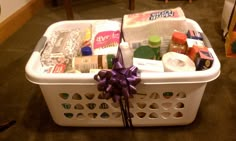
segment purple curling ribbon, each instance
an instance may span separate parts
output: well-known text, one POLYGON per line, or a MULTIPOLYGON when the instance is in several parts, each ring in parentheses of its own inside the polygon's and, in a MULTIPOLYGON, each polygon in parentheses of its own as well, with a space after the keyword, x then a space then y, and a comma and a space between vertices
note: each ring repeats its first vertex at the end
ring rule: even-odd
POLYGON ((134 96, 132 95, 137 93, 135 86, 142 80, 137 76, 137 67, 133 66, 126 68, 125 69, 121 62, 118 58, 114 58, 113 61, 113 66, 112 70, 102 70, 97 74, 94 77, 95 80, 98 81, 97 88, 98 90, 103 92, 103 95, 105 99, 113 98, 112 99, 115 103, 119 102, 121 110, 123 122, 125 127, 132 127, 132 123, 131 116, 129 109, 129 98, 134 96))

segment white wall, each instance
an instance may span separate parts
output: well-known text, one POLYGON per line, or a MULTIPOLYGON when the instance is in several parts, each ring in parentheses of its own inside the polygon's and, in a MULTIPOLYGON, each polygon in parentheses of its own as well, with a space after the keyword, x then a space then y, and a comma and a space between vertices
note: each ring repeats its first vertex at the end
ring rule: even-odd
POLYGON ((0 0, 1 9, 0 22, 0 23, 16 12, 18 10, 28 3, 31 0, 0 0))

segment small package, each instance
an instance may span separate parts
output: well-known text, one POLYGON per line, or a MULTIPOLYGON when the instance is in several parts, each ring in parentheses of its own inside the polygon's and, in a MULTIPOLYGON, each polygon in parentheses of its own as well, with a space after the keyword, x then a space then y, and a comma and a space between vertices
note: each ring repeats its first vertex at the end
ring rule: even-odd
POLYGON ((193 45, 190 49, 189 47, 188 54, 189 58, 194 61, 195 61, 196 58, 198 53, 199 53, 200 49, 201 51, 205 51, 208 52, 208 48, 204 46, 199 46, 193 45))
POLYGON ((93 55, 103 55, 112 54, 116 55, 118 50, 118 47, 120 43, 121 25, 122 24, 118 21, 115 21, 109 20, 107 21, 101 21, 96 23, 93 30, 93 55))
POLYGON ((56 64, 56 66, 54 68, 52 73, 64 73, 66 69, 66 64, 56 64))
POLYGON ((187 44, 188 48, 190 48, 194 46, 192 45, 204 47, 205 45, 203 41, 201 40, 193 39, 187 38, 187 44))
POLYGON ((82 37, 83 37, 79 28, 78 29, 68 30, 60 30, 53 32, 51 36, 48 40, 45 45, 45 47, 41 55, 41 61, 44 66, 53 66, 57 64, 65 63, 67 64, 69 60, 70 59, 71 59, 75 56, 80 55, 80 48, 82 41, 82 37))
POLYGON ((196 66, 196 70, 203 70, 207 69, 211 67, 214 59, 210 52, 209 52, 207 47, 196 46, 194 45, 193 47, 189 49, 189 53, 188 54, 189 58, 190 58, 194 61, 196 66))
POLYGON ((206 51, 200 50, 197 55, 196 59, 195 60, 196 70, 205 70, 211 67, 213 63, 214 58, 213 57, 209 51, 206 51))
POLYGON ((203 40, 203 38, 202 33, 194 30, 188 30, 187 35, 188 38, 192 39, 203 40))

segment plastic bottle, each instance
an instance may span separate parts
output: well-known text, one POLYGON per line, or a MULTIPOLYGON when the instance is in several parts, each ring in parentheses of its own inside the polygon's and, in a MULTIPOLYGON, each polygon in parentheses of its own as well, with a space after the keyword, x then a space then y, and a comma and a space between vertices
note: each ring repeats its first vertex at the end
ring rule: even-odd
POLYGON ((121 50, 124 63, 124 67, 126 68, 130 67, 133 63, 133 52, 131 48, 129 46, 128 42, 123 42, 119 44, 121 45, 120 46, 121 50))
POLYGON ((186 42, 187 38, 186 34, 179 32, 174 32, 172 35, 172 39, 170 43, 169 49, 169 53, 170 51, 179 53, 184 54, 186 54, 187 48, 187 44, 186 42))
POLYGON ((82 56, 88 56, 92 55, 92 51, 91 47, 87 46, 86 46, 82 48, 81 49, 82 56))
POLYGON ((74 57, 72 60, 72 68, 79 71, 83 73, 89 73, 90 71, 90 69, 111 69, 112 67, 112 60, 115 56, 111 54, 107 55, 96 55, 88 56, 74 57))
POLYGON ((159 36, 153 35, 154 36, 150 36, 148 39, 148 44, 151 49, 152 47, 152 51, 153 50, 155 54, 155 58, 156 60, 160 60, 160 52, 161 38, 159 36))

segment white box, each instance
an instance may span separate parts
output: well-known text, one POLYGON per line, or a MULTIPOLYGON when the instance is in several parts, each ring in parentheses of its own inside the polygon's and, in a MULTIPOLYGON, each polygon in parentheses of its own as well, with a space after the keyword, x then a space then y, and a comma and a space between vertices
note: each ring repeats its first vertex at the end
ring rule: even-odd
MULTIPOLYGON (((97 83, 94 79, 94 74, 85 73, 81 74, 64 73, 58 74, 49 74, 41 72, 42 67, 40 61, 40 53, 45 42, 50 35, 51 32, 57 29, 70 28, 93 22, 86 19, 86 21, 66 21, 55 23, 49 27, 37 45, 25 68, 26 74, 26 78, 31 82, 39 85, 53 119, 58 125, 65 126, 105 126, 123 126, 122 117, 120 114, 120 109, 118 105, 113 103, 111 99, 107 100, 99 98, 100 93, 97 89, 97 83)), ((191 123, 195 118, 206 86, 208 82, 212 81, 218 77, 220 73, 220 63, 206 36, 204 36, 204 42, 208 47, 214 58, 214 62, 211 68, 203 71, 189 72, 167 72, 145 73, 141 73, 141 82, 137 87, 137 93, 130 100, 131 105, 130 110, 132 114, 132 121, 134 126, 158 126, 185 125, 191 123)), ((196 22, 190 19, 187 19, 189 29, 193 29, 202 32, 202 30, 196 22)))

